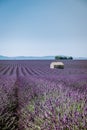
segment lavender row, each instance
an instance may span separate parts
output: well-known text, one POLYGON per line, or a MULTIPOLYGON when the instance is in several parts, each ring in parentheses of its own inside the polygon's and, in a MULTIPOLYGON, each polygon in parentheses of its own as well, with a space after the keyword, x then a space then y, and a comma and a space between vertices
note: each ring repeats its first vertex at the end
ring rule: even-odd
POLYGON ((19 95, 20 98, 19 99, 20 104, 19 105, 20 109, 20 113, 21 117, 20 120, 20 124, 22 124, 22 128, 26 130, 26 129, 35 130, 33 129, 44 130, 51 130, 49 129, 56 130, 68 129, 72 130, 75 129, 86 130, 87 128, 87 97, 83 90, 83 92, 81 94, 80 92, 73 89, 71 89, 61 82, 60 83, 49 81, 51 80, 42 79, 35 76, 35 77, 30 76, 32 77, 28 78, 30 77, 23 77, 19 78, 19 84, 20 88, 19 95))
POLYGON ((11 129, 11 125, 13 130, 19 129, 17 128, 20 127, 20 129, 27 130, 27 129, 32 130, 36 129, 39 130, 75 130, 86 130, 87 128, 87 95, 86 97, 87 90, 87 61, 63 61, 66 67, 62 70, 58 69, 50 69, 49 66, 52 61, 0 61, 0 86, 1 94, 0 98, 1 104, 0 110, 1 109, 1 117, 0 119, 4 119, 4 124, 7 120, 6 126, 2 125, 3 129, 2 130, 7 126, 11 129), (7 116, 7 118, 6 119, 3 117, 7 116), (9 125, 10 121, 12 121, 11 124, 10 124, 9 125), (5 114, 2 114, 4 112, 5 110, 5 114), (9 110, 11 110, 10 112, 9 114, 9 110), (15 124, 17 125, 12 125, 15 124))
POLYGON ((8 129, 13 130, 17 130, 18 121, 17 123, 18 118, 16 114, 17 114, 16 111, 17 103, 16 90, 17 88, 15 83, 16 81, 16 77, 14 76, 1 76, 0 79, 0 130, 10 130, 8 129))
POLYGON ((65 75, 65 76, 72 75, 85 75, 83 74, 87 75, 87 61, 63 61, 64 63, 64 67, 66 67, 62 70, 58 69, 50 69, 50 63, 52 62, 51 60, 47 61, 33 61, 35 60, 28 61, 24 60, 26 61, 0 61, 0 75, 9 75, 7 76, 16 74, 19 75, 17 74, 21 75, 20 74, 24 76, 28 75, 28 76, 32 75, 41 76, 60 76, 58 77, 65 75), (21 72, 21 73, 19 72, 20 70, 21 72))

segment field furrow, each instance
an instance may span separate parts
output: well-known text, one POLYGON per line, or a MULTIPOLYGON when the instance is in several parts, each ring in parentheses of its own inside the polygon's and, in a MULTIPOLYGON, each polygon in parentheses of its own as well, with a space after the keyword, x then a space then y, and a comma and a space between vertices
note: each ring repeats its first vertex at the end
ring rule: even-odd
POLYGON ((20 61, 16 60, 18 61, 0 61, 0 130, 87 130, 87 61, 77 61, 75 60, 69 61, 63 60, 64 65, 64 69, 50 69, 50 63, 54 61, 38 61, 34 60, 20 61))

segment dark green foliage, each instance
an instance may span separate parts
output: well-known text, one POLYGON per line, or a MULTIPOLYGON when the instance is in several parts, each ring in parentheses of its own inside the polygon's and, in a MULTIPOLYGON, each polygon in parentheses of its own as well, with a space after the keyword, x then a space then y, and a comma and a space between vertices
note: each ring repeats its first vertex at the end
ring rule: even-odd
POLYGON ((74 58, 70 56, 71 57, 61 56, 55 56, 55 60, 72 60, 74 58))
POLYGON ((73 60, 73 57, 69 56, 71 57, 68 57, 68 59, 73 60))

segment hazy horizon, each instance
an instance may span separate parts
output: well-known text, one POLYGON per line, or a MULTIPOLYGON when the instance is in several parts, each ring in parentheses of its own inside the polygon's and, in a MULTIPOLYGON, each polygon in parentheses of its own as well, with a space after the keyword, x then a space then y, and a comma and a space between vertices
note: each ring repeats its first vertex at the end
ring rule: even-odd
POLYGON ((42 0, 44 1, 38 0, 31 0, 33 1, 25 0, 1 0, 0 3, 0 55, 8 56, 12 57, 15 56, 50 56, 61 55, 77 57, 87 57, 87 1, 85 0, 60 0, 62 1, 54 0, 42 0))

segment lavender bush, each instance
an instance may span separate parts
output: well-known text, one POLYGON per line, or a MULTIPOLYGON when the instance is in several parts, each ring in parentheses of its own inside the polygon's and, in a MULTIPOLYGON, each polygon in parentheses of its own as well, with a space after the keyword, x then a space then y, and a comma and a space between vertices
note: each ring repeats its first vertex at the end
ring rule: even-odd
POLYGON ((87 94, 86 96, 87 90, 87 61, 78 61, 74 60, 72 61, 63 61, 65 66, 63 70, 57 69, 50 69, 50 63, 53 61, 48 60, 50 61, 0 61, 0 129, 3 130, 57 130, 86 130, 87 128, 87 94))

